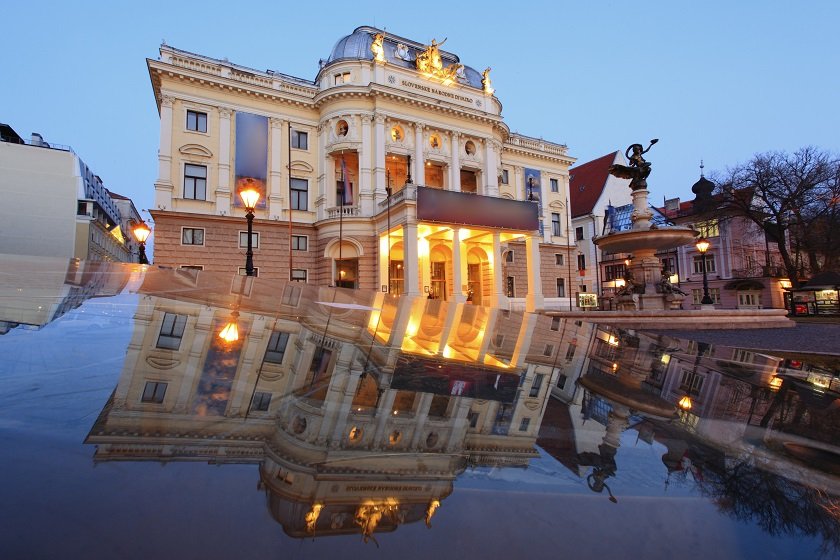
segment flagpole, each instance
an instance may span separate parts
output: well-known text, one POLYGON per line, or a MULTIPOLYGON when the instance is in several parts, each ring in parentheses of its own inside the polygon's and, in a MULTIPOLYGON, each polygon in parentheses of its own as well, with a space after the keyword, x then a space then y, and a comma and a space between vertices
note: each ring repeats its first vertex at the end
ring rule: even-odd
POLYGON ((340 269, 342 258, 343 230, 343 213, 347 187, 347 177, 346 166, 343 151, 342 154, 341 166, 342 178, 342 186, 341 199, 339 207, 339 248, 338 263, 336 267, 336 273, 337 277, 334 284, 338 287, 340 279, 340 269))
POLYGON ((291 155, 292 123, 288 120, 288 140, 287 144, 288 160, 288 192, 289 204, 288 213, 289 217, 288 224, 289 261, 289 273, 288 280, 292 280, 293 261, 292 246, 292 233, 293 229, 292 220, 292 198, 291 155))
POLYGON ((388 280, 387 289, 387 293, 390 293, 391 285, 391 236, 390 231, 391 227, 390 218, 390 201, 392 189, 390 179, 390 174, 389 170, 386 170, 387 217, 387 276, 388 280))

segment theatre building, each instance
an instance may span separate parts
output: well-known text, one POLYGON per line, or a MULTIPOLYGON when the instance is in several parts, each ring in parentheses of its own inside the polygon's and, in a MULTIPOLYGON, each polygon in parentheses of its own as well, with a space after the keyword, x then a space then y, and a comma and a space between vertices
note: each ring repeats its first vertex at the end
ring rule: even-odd
POLYGON ((433 40, 427 45, 370 27, 360 27, 336 43, 327 59, 320 61, 314 82, 270 70, 262 71, 161 45, 159 59, 147 62, 160 115, 161 131, 154 209, 155 264, 220 272, 244 270, 248 233, 240 191, 249 186, 259 190, 251 239, 257 276, 413 295, 456 302, 533 309, 569 308, 568 289, 574 278, 569 256, 568 170, 574 161, 564 145, 513 133, 501 116, 502 104, 494 94, 489 68, 479 73, 433 40))

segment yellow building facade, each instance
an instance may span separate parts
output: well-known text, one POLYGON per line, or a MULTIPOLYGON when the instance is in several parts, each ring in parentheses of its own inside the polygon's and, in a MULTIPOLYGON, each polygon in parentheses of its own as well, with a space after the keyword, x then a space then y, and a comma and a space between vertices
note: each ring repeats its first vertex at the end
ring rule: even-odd
POLYGON ((262 193, 256 210, 252 243, 258 276, 428 297, 441 300, 530 309, 568 307, 567 290, 574 280, 569 262, 568 170, 574 161, 563 145, 512 133, 501 116, 502 106, 494 91, 489 69, 481 73, 463 63, 433 40, 427 45, 369 27, 361 27, 338 41, 312 82, 268 70, 264 72, 161 45, 160 59, 147 61, 161 120, 159 167, 154 206, 156 264, 219 271, 243 270, 247 237, 243 207, 237 192, 249 185, 262 193))

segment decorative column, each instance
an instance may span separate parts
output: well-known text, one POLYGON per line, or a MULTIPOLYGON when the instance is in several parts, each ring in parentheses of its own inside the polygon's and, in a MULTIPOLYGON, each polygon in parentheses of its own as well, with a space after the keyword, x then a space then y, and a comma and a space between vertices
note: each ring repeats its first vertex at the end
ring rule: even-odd
POLYGON ((223 107, 219 107, 219 147, 217 187, 215 191, 215 203, 216 213, 220 215, 230 215, 231 195, 230 170, 231 168, 231 119, 233 112, 230 108, 223 107))
POLYGON ((417 414, 415 418, 414 432, 410 444, 410 448, 412 449, 421 450, 422 440, 421 440, 424 430, 432 400, 434 395, 431 393, 421 393, 417 409, 417 414))
POLYGON ((420 123, 415 123, 415 154, 413 160, 412 178, 414 183, 420 185, 425 185, 424 154, 424 125, 420 123))
POLYGON ((326 147, 327 127, 325 123, 320 123, 317 128, 318 140, 318 152, 315 160, 319 162, 320 172, 317 177, 318 185, 317 195, 315 199, 316 215, 318 220, 324 220, 327 216, 327 209, 335 198, 334 187, 330 189, 330 185, 334 185, 334 180, 333 163, 330 156, 326 152, 326 147))
POLYGON ((374 169, 375 179, 375 197, 376 203, 385 199, 386 195, 385 187, 386 185, 386 180, 385 125, 385 116, 381 114, 375 114, 374 119, 374 133, 375 141, 374 145, 375 155, 375 165, 374 169))
POLYGON ((451 156, 450 179, 449 190, 460 192, 461 188, 460 179, 460 134, 456 131, 451 132, 451 148, 452 152, 451 156))
POLYGON ((377 423, 373 439, 371 441, 371 448, 379 448, 384 445, 383 438, 387 424, 392 415, 393 406, 397 391, 396 389, 386 389, 379 401, 379 405, 376 411, 377 417, 377 423))
POLYGON ((159 151, 158 159, 159 163, 158 179, 155 183, 155 203, 157 208, 164 209, 171 209, 174 186, 172 180, 171 163, 173 110, 174 100, 173 96, 163 95, 160 104, 160 128, 159 151))
POLYGON ((491 138, 487 138, 484 143, 485 145, 484 189, 482 194, 486 196, 498 197, 499 193, 497 169, 497 159, 499 147, 497 142, 491 138))
POLYGON ((281 212, 281 205, 284 181, 283 164, 283 119, 273 117, 269 119, 271 147, 270 158, 270 176, 267 197, 267 210, 269 218, 278 220, 281 212))
POLYGON ((359 154, 359 172, 358 187, 361 199, 361 211, 363 216, 373 216, 376 212, 376 206, 377 202, 371 178, 371 156, 372 152, 371 139, 372 129, 371 125, 372 119, 370 115, 361 115, 361 150, 359 154))
MULTIPOLYGON (((544 297, 542 291, 540 264, 540 254, 539 250, 540 236, 532 234, 526 237, 527 288, 528 292, 525 299, 526 311, 532 312, 544 309, 544 297)), ((571 289, 571 285, 567 289, 571 289)))
POLYGON ((404 294, 416 296, 420 295, 420 291, 418 287, 419 276, 418 231, 417 223, 406 223, 403 227, 403 244, 404 258, 403 262, 404 274, 404 294))
POLYGON ((456 303, 464 303, 466 300, 464 285, 467 277, 466 267, 467 265, 466 246, 461 243, 460 236, 461 231, 460 228, 453 228, 453 243, 452 248, 453 260, 452 264, 453 272, 453 301, 456 303))
MULTIPOLYGON (((502 261, 500 235, 500 231, 494 231, 492 234, 492 303, 492 307, 502 308, 506 308, 508 303, 507 298, 503 289, 502 266, 502 261)), ((529 279, 531 272, 529 268, 529 279)), ((530 292, 530 284, 529 286, 529 294, 530 292)))

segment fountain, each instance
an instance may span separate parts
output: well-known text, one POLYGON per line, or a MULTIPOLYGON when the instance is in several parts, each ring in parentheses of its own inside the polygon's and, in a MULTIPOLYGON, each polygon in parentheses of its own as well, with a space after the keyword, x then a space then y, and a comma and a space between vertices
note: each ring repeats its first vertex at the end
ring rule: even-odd
POLYGON ((620 311, 680 309, 686 293, 671 284, 668 276, 663 276, 656 252, 679 247, 692 241, 698 232, 686 227, 659 227, 652 223, 653 214, 648 203, 647 178, 651 171, 651 164, 643 157, 658 140, 654 138, 646 149, 640 144, 633 144, 625 150, 630 166, 614 164, 609 169, 610 174, 620 178, 630 179, 631 194, 634 208, 631 216, 632 226, 628 231, 614 232, 594 239, 594 243, 605 252, 616 253, 631 253, 632 257, 625 278, 625 285, 617 293, 617 306, 620 311))

